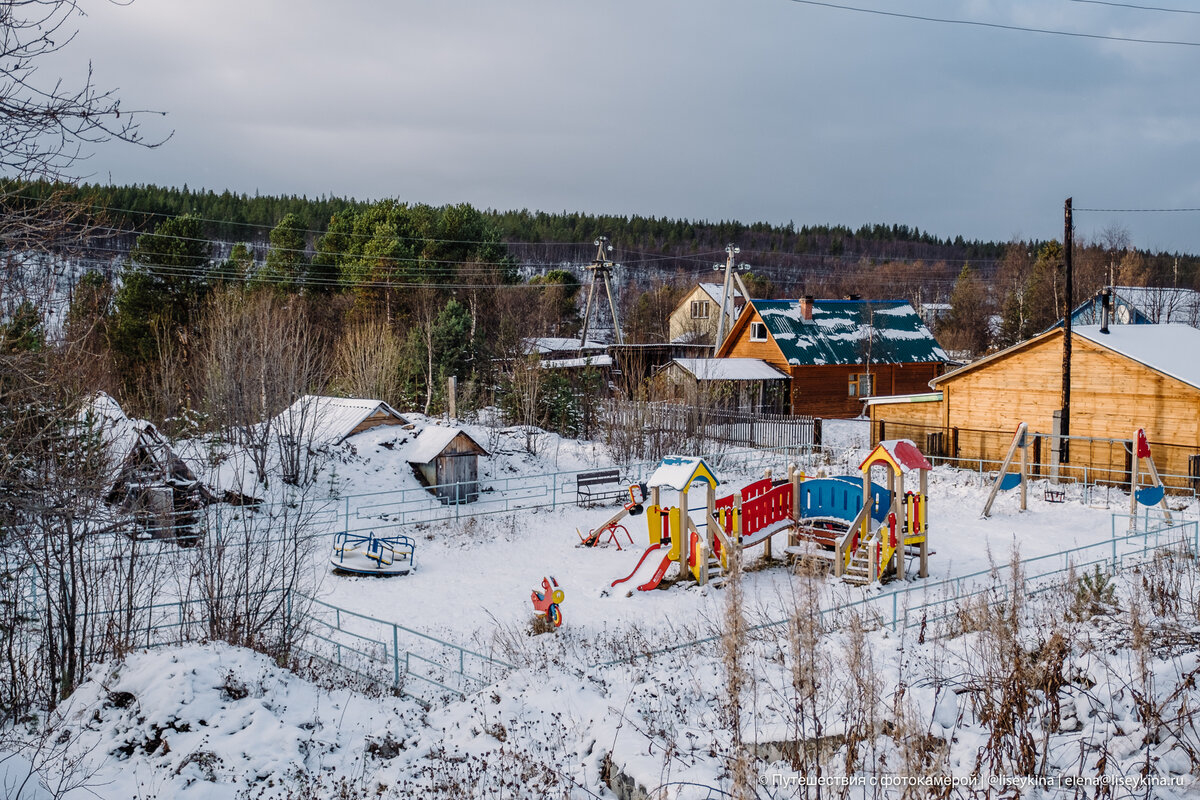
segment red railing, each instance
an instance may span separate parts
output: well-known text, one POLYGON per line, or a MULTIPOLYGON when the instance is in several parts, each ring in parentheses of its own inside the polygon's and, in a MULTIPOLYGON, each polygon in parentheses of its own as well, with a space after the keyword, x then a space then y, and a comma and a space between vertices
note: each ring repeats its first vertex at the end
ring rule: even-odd
MULTIPOLYGON (((755 497, 748 501, 743 501, 742 509, 743 519, 743 535, 750 536, 771 524, 792 517, 792 483, 785 483, 755 497)), ((751 487, 764 483, 760 481, 751 487)))

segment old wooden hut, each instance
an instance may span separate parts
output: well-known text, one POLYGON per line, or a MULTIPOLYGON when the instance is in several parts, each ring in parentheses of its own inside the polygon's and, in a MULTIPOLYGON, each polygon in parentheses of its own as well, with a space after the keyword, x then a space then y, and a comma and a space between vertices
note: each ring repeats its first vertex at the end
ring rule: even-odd
POLYGON ((479 493, 478 472, 478 460, 480 455, 487 456, 488 452, 461 428, 434 426, 425 429, 417 437, 407 456, 409 462, 432 492, 444 503, 467 503, 477 501, 479 493))

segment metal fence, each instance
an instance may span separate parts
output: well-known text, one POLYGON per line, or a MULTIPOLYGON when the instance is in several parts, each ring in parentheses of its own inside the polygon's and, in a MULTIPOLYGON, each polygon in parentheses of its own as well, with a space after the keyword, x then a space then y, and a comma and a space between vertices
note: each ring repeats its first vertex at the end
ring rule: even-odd
MULTIPOLYGON (((934 632, 948 633, 947 623, 952 623, 969 604, 982 602, 993 607, 1011 602, 1014 585, 1027 597, 1062 588, 1071 575, 1079 576, 1097 567, 1109 575, 1116 575, 1131 564, 1139 564, 1157 553, 1172 552, 1194 559, 1200 556, 1200 523, 1194 520, 1168 524, 1149 511, 1138 517, 1121 514, 1112 514, 1112 536, 1104 541, 1019 560, 1020 580, 1014 580, 1012 565, 1008 564, 937 582, 906 583, 876 595, 852 602, 826 605, 818 610, 822 625, 834 625, 840 617, 854 613, 894 630, 934 626, 934 632)), ((591 666, 597 668, 632 662, 639 658, 650 657, 718 642, 722 636, 714 635, 591 666)), ((750 633, 786 627, 792 623, 791 618, 771 621, 748 627, 750 633)))
POLYGON ((427 703, 443 701, 454 696, 462 697, 499 679, 516 667, 504 661, 393 622, 350 611, 314 598, 296 595, 297 622, 305 627, 306 633, 300 648, 301 653, 368 681, 414 697, 427 703))

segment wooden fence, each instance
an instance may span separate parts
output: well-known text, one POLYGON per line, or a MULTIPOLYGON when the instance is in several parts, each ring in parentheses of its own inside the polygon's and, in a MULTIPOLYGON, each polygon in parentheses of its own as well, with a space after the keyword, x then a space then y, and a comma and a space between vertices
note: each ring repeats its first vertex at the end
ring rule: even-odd
POLYGON ((749 447, 802 447, 820 444, 819 422, 810 417, 723 410, 662 402, 609 400, 601 410, 603 439, 618 459, 657 459, 672 453, 710 452, 726 445, 749 447))

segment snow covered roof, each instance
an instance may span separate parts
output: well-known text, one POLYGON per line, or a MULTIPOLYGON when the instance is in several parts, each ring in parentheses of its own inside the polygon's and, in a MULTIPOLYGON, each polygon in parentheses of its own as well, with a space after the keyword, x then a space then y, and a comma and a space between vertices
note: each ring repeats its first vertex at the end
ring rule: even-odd
POLYGON ((902 395, 880 396, 867 397, 863 401, 866 406, 932 402, 941 402, 943 395, 941 391, 902 395))
POLYGON ((581 345, 579 337, 531 337, 524 340, 529 352, 541 354, 566 351, 573 352, 583 350, 604 351, 608 345, 592 340, 588 340, 581 345))
POLYGON ((1073 333, 1153 369, 1195 387, 1200 388, 1200 330, 1181 323, 1151 325, 1112 325, 1107 334, 1100 333, 1099 326, 1078 326, 1072 328, 1073 333))
POLYGON ((311 427, 311 441, 318 445, 324 444, 337 445, 354 433, 355 429, 369 417, 380 411, 396 420, 401 424, 409 424, 407 420, 388 404, 379 400, 307 395, 298 400, 276 418, 279 423, 276 427, 283 432, 300 426, 311 427))
POLYGON ((424 429, 417 437, 407 455, 407 459, 410 463, 419 464, 427 464, 435 460, 458 435, 466 436, 485 456, 488 452, 461 428, 455 427, 431 426, 424 429))
POLYGON ((903 473, 907 473, 917 470, 930 470, 932 466, 912 441, 907 439, 882 440, 863 462, 859 469, 865 469, 873 464, 881 462, 890 463, 893 468, 903 473))
POLYGON ((761 359, 750 358, 725 358, 713 359, 691 358, 674 358, 672 363, 694 376, 699 381, 739 381, 784 380, 790 377, 761 359))
MULTIPOLYGON (((719 305, 721 301, 723 290, 723 284, 703 282, 697 285, 719 305)), ((731 287, 731 297, 735 299, 742 297, 741 293, 735 287, 731 287)))
POLYGON ((796 366, 862 364, 869 359, 870 363, 926 363, 947 361, 948 357, 926 325, 909 303, 899 300, 814 300, 811 320, 804 319, 800 300, 756 300, 752 303, 788 363, 796 366))
POLYGON ((680 491, 700 480, 708 481, 714 487, 719 485, 719 481, 703 459, 696 457, 666 456, 647 481, 647 487, 665 487, 680 491))
POLYGON ((157 437, 157 433, 152 423, 144 420, 129 419, 116 400, 104 392, 98 392, 85 401, 77 415, 79 424, 88 426, 101 437, 113 461, 119 464, 127 457, 137 444, 142 433, 148 431, 157 437))
POLYGON ((606 354, 575 358, 559 359, 546 359, 539 362, 542 369, 560 369, 581 368, 590 366, 597 367, 611 367, 614 363, 612 357, 606 354))

